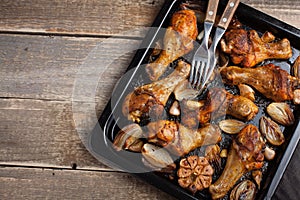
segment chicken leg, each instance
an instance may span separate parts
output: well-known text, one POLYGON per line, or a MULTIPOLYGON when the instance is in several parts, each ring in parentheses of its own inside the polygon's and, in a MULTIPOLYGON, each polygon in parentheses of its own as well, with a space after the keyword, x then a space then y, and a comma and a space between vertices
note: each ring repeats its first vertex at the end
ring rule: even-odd
POLYGON ((152 122, 147 125, 148 131, 148 141, 155 144, 165 147, 173 154, 178 156, 182 156, 199 147, 204 145, 208 145, 215 144, 221 141, 221 132, 218 126, 209 124, 201 128, 196 130, 190 129, 182 125, 177 122, 164 120, 161 120, 156 122, 152 122))
POLYGON ((158 117, 162 115, 167 101, 170 95, 174 90, 177 85, 188 77, 190 70, 190 65, 183 61, 179 61, 178 65, 175 69, 170 75, 165 78, 137 88, 132 92, 127 95, 123 103, 122 110, 123 113, 128 119, 139 123, 143 117, 148 118, 151 116, 158 117))
POLYGON ((264 158, 263 151, 265 145, 258 129, 256 126, 250 124, 245 127, 237 136, 237 137, 233 142, 227 159, 225 168, 218 180, 209 187, 209 190, 212 195, 212 199, 218 199, 224 197, 227 193, 244 174, 252 170, 257 169, 261 169, 263 165, 264 158))
POLYGON ((155 81, 165 72, 169 64, 175 60, 191 51, 194 48, 193 43, 196 38, 198 34, 197 27, 197 22, 195 13, 191 10, 181 10, 173 14, 171 21, 171 25, 167 29, 164 37, 163 44, 163 49, 160 54, 158 58, 152 63, 151 63, 146 66, 146 70, 149 76, 150 80, 155 81))
POLYGON ((266 97, 274 101, 279 102, 289 100, 293 100, 294 96, 294 90, 296 86, 300 84, 300 79, 297 78, 290 75, 287 71, 283 70, 279 67, 272 64, 268 64, 260 67, 254 68, 242 68, 234 66, 226 67, 221 70, 221 75, 224 83, 231 85, 236 85, 244 83, 249 85, 253 87, 261 93, 266 97))

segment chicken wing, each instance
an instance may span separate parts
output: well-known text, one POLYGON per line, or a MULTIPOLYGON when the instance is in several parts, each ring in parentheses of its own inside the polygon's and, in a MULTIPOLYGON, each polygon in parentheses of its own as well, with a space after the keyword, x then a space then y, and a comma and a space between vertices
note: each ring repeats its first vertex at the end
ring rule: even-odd
POLYGON ((130 120, 136 122, 140 122, 142 117, 149 118, 150 116, 157 117, 162 115, 164 111, 164 107, 170 95, 178 84, 187 78, 189 74, 190 70, 190 65, 183 61, 179 61, 178 65, 175 69, 170 75, 165 78, 155 82, 145 85, 141 86, 137 88, 132 92, 127 95, 123 103, 122 110, 123 114, 130 120))
POLYGON ((156 122, 152 122, 147 125, 148 131, 148 141, 155 144, 165 147, 172 153, 178 156, 184 155, 197 148, 201 146, 215 144, 221 141, 221 132, 218 126, 209 124, 199 129, 193 130, 195 129, 190 129, 177 122, 164 120, 160 120, 156 122))
POLYGON ((169 64, 175 60, 191 51, 195 45, 193 43, 196 38, 198 34, 197 26, 197 22, 195 13, 191 10, 181 10, 173 14, 171 21, 171 25, 167 29, 164 37, 163 44, 163 49, 160 54, 158 58, 152 63, 151 63, 146 66, 146 70, 149 76, 150 80, 155 81, 165 72, 169 64))
POLYGON ((283 70, 279 67, 272 64, 268 64, 260 67, 254 68, 242 68, 234 66, 223 68, 221 71, 221 75, 224 83, 231 85, 236 85, 244 83, 249 85, 253 87, 258 91, 268 98, 274 101, 279 102, 289 100, 293 100, 294 96, 294 90, 296 86, 300 84, 300 80, 297 78, 290 75, 287 71, 283 70))
POLYGON ((258 112, 258 107, 252 101, 247 98, 240 96, 231 94, 224 89, 220 88, 214 88, 209 91, 208 97, 204 104, 199 104, 203 105, 197 109, 191 105, 188 101, 183 101, 181 106, 183 115, 182 119, 182 123, 189 127, 194 127, 200 124, 205 124, 214 119, 226 115, 226 114, 245 121, 248 121, 254 118, 258 112))
POLYGON ((265 145, 258 129, 256 126, 250 124, 245 127, 237 136, 233 142, 230 150, 228 156, 225 168, 222 173, 218 180, 209 187, 209 190, 212 195, 212 199, 218 199, 224 197, 227 193, 244 174, 252 170, 261 169, 263 165, 264 159, 263 150, 265 147, 265 145))
POLYGON ((235 64, 240 64, 244 67, 252 67, 263 61, 267 59, 289 59, 292 55, 292 51, 289 40, 285 38, 279 41, 274 42, 275 37, 270 32, 266 32, 262 37, 259 37, 258 33, 254 30, 247 31, 243 29, 239 28, 235 28, 227 31, 224 36, 224 39, 221 40, 221 48, 223 52, 230 54, 232 62, 235 64))

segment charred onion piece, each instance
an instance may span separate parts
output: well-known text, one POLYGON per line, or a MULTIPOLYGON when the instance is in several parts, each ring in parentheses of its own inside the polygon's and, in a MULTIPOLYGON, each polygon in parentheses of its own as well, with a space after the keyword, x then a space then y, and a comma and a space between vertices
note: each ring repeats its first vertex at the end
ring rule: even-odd
POLYGON ((175 60, 191 51, 193 48, 193 42, 196 38, 198 34, 197 27, 197 20, 194 11, 190 10, 180 10, 172 15, 171 24, 167 29, 163 41, 163 49, 160 54, 158 58, 152 63, 151 63, 146 66, 146 70, 149 76, 152 81, 156 81, 166 70, 169 64, 175 60))
POLYGON ((294 96, 293 92, 295 88, 300 82, 300 80, 296 78, 291 76, 287 71, 283 70, 279 67, 272 64, 268 64, 260 67, 254 68, 242 68, 234 66, 223 68, 221 71, 221 75, 224 83, 231 85, 247 84, 253 87, 261 93, 266 97, 273 100, 273 101, 280 102, 288 100, 293 100, 294 96))
POLYGON ((189 74, 190 70, 190 65, 182 61, 178 61, 178 65, 174 71, 170 75, 163 79, 146 85, 141 86, 137 88, 132 92, 128 94, 123 103, 122 111, 124 115, 129 119, 135 122, 140 122, 143 117, 148 118, 158 118, 165 112, 164 107, 170 95, 173 91, 177 85, 179 83, 186 79, 189 74))
POLYGON ((263 150, 265 145, 258 129, 256 126, 249 124, 243 129, 241 131, 233 141, 231 148, 229 152, 225 168, 222 173, 218 180, 210 186, 209 190, 212 195, 212 199, 217 199, 221 198, 227 194, 227 193, 244 174, 252 170, 258 169, 262 168, 264 159, 263 150))
POLYGON ((141 149, 143 145, 143 142, 139 139, 143 137, 143 132, 141 128, 138 124, 131 124, 124 127, 124 128, 119 131, 114 141, 113 145, 116 150, 119 151, 123 149, 128 150, 135 152, 141 152, 141 149))
POLYGON ((151 144, 146 143, 147 144, 144 144, 141 153, 142 151, 143 159, 144 157, 147 162, 146 165, 156 170, 166 170, 167 168, 171 170, 174 170, 176 167, 171 156, 170 155, 165 149, 151 144))
POLYGON ((285 126, 288 126, 293 124, 295 120, 294 115, 290 107, 287 103, 271 103, 267 108, 267 112, 273 120, 285 126))
POLYGON ((231 191, 230 196, 230 200, 254 200, 255 198, 256 188, 255 184, 251 181, 249 180, 245 180, 240 183, 231 191))
POLYGON ((211 184, 212 180, 212 176, 214 172, 213 168, 205 157, 199 157, 195 155, 182 159, 180 162, 180 167, 177 173, 178 177, 178 182, 180 186, 187 189, 193 193, 194 194, 198 191, 205 189, 203 188, 208 188, 211 184))
POLYGON ((228 134, 237 134, 247 125, 243 122, 238 120, 232 119, 225 119, 227 120, 223 120, 219 122, 219 126, 221 130, 228 134))
POLYGON ((261 39, 258 34, 255 30, 251 30, 247 31, 243 29, 239 28, 235 28, 227 31, 224 36, 224 39, 221 40, 221 49, 226 53, 230 54, 232 62, 235 64, 239 64, 244 67, 253 67, 263 61, 267 59, 289 59, 292 55, 292 51, 289 40, 285 38, 279 41, 274 42, 275 37, 270 33, 266 33, 261 39))
POLYGON ((285 140, 285 138, 278 124, 271 119, 265 116, 262 116, 260 120, 260 130, 262 134, 266 137, 267 141, 273 145, 278 146, 280 146, 285 140))
POLYGON ((170 152, 176 155, 180 156, 184 155, 197 148, 201 146, 215 144, 221 141, 221 132, 218 126, 209 124, 197 130, 190 129, 176 122, 165 120, 161 120, 156 122, 152 122, 147 125, 148 129, 148 141, 155 144, 166 147, 170 152))
POLYGON ((292 67, 293 75, 298 78, 300 79, 300 56, 298 56, 292 67))

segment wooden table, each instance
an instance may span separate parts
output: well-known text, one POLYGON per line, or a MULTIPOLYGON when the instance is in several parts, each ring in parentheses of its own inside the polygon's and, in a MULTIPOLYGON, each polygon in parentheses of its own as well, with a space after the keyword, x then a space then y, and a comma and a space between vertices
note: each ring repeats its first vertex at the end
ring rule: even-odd
MULTIPOLYGON (((0 4, 0 150, 0 199, 36 199, 40 198, 59 199, 172 199, 174 198, 128 174, 107 167, 89 154, 79 136, 80 131, 72 111, 74 104, 90 105, 94 103, 88 100, 73 98, 73 90, 76 78, 80 69, 93 49, 111 36, 119 36, 113 39, 121 44, 139 45, 143 34, 138 31, 133 34, 127 35, 129 30, 150 26, 156 16, 164 1, 160 0, 101 0, 56 0, 52 1, 44 0, 2 0, 0 4)), ((284 21, 300 29, 300 0, 243 0, 241 1, 284 21)), ((135 52, 130 52, 123 56, 113 63, 114 67, 107 70, 101 69, 104 74, 99 82, 96 93, 96 113, 100 114, 109 98, 114 85, 124 72, 135 52)), ((279 190, 283 190, 287 187, 294 188, 299 197, 298 185, 289 185, 289 180, 284 177, 279 190)), ((107 51, 107 59, 114 55, 116 47, 112 45, 107 51)), ((291 163, 289 167, 295 167, 295 177, 299 178, 299 170, 296 161, 291 163)), ((297 150, 294 161, 300 156, 300 151, 297 150)), ((285 195, 286 200, 289 194, 285 195)), ((292 196, 288 198, 298 198, 292 196)))

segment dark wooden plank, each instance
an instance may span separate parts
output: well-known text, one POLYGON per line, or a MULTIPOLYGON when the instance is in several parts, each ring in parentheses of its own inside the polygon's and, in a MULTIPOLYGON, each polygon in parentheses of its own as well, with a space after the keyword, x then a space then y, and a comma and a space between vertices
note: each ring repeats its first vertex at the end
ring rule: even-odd
MULTIPOLYGON (((0 99, 0 164, 5 165, 13 165, 36 166, 46 167, 71 168, 75 166, 79 169, 97 169, 108 168, 96 160, 86 149, 79 137, 80 130, 76 130, 75 124, 73 117, 72 106, 70 102, 60 101, 28 100, 24 99, 0 99)), ((92 128, 92 121, 90 125, 84 124, 88 127, 92 128)))
POLYGON ((82 1, 78 0, 74 1, 63 0, 59 1, 35 0, 17 0, 15 1, 2 1, 0 7, 0 31, 25 32, 50 33, 75 34, 96 35, 116 35, 128 30, 151 25, 154 18, 163 4, 164 0, 129 0, 125 1, 119 0, 112 1, 108 0, 100 1, 96 0, 82 1))
POLYGON ((0 60, 1 64, 0 73, 0 97, 24 98, 39 99, 62 100, 71 100, 75 82, 88 81, 85 83, 91 83, 91 87, 98 84, 103 84, 101 87, 101 95, 105 95, 109 96, 112 89, 119 77, 123 74, 134 54, 133 50, 138 48, 140 41, 136 40, 109 38, 105 39, 89 38, 35 36, 25 35, 0 35, 0 60))
POLYGON ((139 200, 143 199, 160 200, 158 199, 170 200, 174 198, 152 186, 128 174, 113 172, 95 172, 72 170, 31 169, 16 168, 0 168, 0 199, 80 199, 116 199, 120 200, 125 199, 139 200))
POLYGON ((295 27, 300 28, 300 19, 299 21, 300 15, 300 4, 299 0, 288 0, 284 1, 280 0, 263 0, 265 1, 257 0, 243 0, 242 2, 247 4, 261 11, 287 23, 295 27))
MULTIPOLYGON (((122 0, 112 1, 107 0, 101 1, 94 0, 88 1, 72 1, 64 0, 55 2, 43 0, 17 0, 15 1, 2 1, 0 7, 0 31, 21 32, 47 33, 60 34, 107 35, 124 35, 133 36, 142 35, 139 31, 135 32, 125 33, 123 32, 150 26, 165 0, 134 0, 120 1, 122 0)), ((244 0, 243 2, 284 21, 296 27, 300 27, 299 19, 300 15, 299 0, 293 0, 283 1, 281 0, 244 0)))

